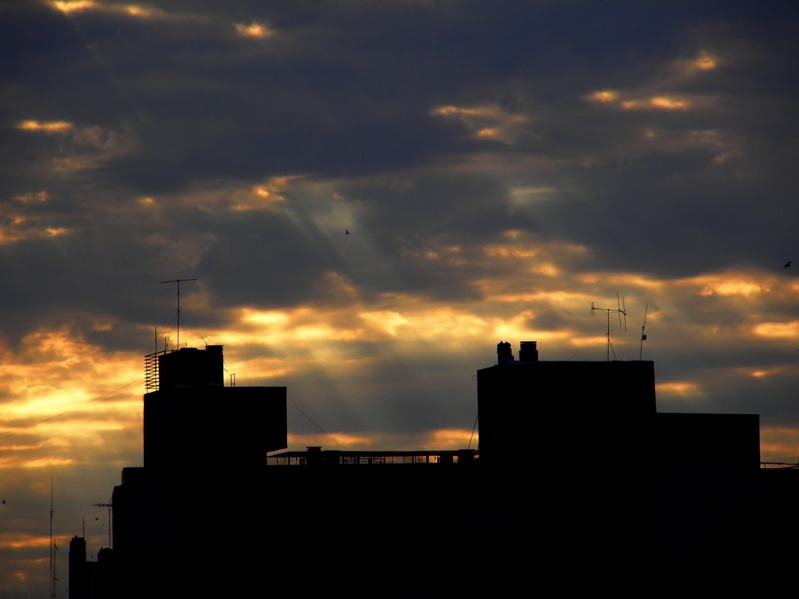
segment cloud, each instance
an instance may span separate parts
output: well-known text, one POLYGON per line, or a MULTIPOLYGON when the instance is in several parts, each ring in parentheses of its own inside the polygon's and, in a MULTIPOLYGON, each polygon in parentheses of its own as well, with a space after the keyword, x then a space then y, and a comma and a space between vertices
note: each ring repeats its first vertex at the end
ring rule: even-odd
POLYGON ((92 0, 65 0, 63 1, 55 1, 51 4, 58 10, 65 13, 88 10, 97 10, 102 5, 92 0))
POLYGON ((237 23, 236 22, 235 27, 236 32, 239 36, 260 39, 271 37, 273 33, 267 25, 259 23, 253 22, 249 24, 237 23))
POLYGON ((531 120, 528 116, 520 114, 510 114, 501 107, 496 105, 487 106, 467 107, 445 106, 436 108, 431 111, 431 116, 447 119, 453 119, 462 122, 470 132, 473 138, 484 140, 493 140, 512 145, 522 133, 526 124, 531 120))
POLYGON ((41 122, 34 120, 29 120, 27 121, 23 121, 17 124, 18 129, 26 131, 38 131, 46 133, 64 133, 73 131, 74 125, 71 123, 61 121, 57 122, 41 122))
POLYGON ((655 75, 637 88, 627 89, 607 89, 591 92, 583 97, 584 101, 600 106, 612 107, 624 111, 683 111, 700 109, 711 110, 717 107, 720 101, 719 97, 688 92, 695 84, 694 78, 703 76, 718 67, 718 62, 705 51, 700 51, 692 58, 683 58, 674 60, 661 67, 655 75))
POLYGON ((56 146, 50 146, 51 161, 48 166, 55 172, 69 172, 97 168, 111 160, 129 153, 134 147, 133 137, 128 133, 98 126, 88 126, 76 127, 72 122, 42 122, 35 120, 26 120, 17 124, 16 128, 22 131, 52 135, 57 135, 61 138, 56 146))
POLYGON ((123 4, 104 1, 86 0, 54 0, 50 3, 55 9, 67 15, 79 16, 82 13, 92 11, 103 12, 139 18, 165 17, 167 13, 157 8, 143 5, 129 4, 123 4))

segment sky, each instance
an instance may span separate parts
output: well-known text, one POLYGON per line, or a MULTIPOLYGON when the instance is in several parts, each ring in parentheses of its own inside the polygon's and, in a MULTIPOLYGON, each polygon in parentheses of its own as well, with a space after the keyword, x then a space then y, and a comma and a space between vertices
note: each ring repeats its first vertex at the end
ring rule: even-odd
POLYGON ((288 386, 290 448, 451 449, 469 445, 476 417, 476 370, 495 364, 498 341, 537 340, 542 360, 605 360, 607 318, 590 307, 617 308, 617 292, 627 309, 626 331, 612 314, 611 338, 617 359, 654 359, 659 411, 759 413, 762 460, 799 462, 799 201, 799 5, 793 2, 531 1, 416 0, 115 2, 98 0, 4 1, 0 12, 0 496, 0 597, 41 597, 48 589, 48 537, 51 476, 55 499, 54 529, 59 543, 59 595, 66 591, 67 543, 85 524, 90 556, 107 543, 107 503, 122 467, 142 465, 143 354, 176 345, 176 288, 162 280, 197 278, 181 285, 181 345, 224 344, 227 375, 236 374, 236 384, 288 386), (645 314, 647 341, 639 342, 645 314))

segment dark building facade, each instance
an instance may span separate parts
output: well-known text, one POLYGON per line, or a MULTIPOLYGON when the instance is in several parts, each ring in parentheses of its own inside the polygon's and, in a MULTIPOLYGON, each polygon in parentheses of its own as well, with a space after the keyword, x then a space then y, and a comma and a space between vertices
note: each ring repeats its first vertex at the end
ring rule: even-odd
MULTIPOLYGON (((91 591, 80 581, 73 598, 142 597, 156 592, 156 596, 209 596, 247 591, 242 577, 230 577, 231 572, 253 570, 256 565, 246 548, 264 535, 257 530, 258 517, 243 526, 239 515, 257 512, 264 496, 265 453, 287 447, 286 387, 224 387, 222 346, 208 346, 203 350, 188 348, 146 356, 148 391, 144 397, 144 466, 123 468, 121 484, 113 489, 113 550, 99 566, 100 585, 91 591), (207 548, 209 530, 225 541, 223 547, 207 548)), ((70 578, 85 579, 77 560, 74 571, 70 560, 70 578)))
POLYGON ((222 347, 149 356, 150 390, 144 397, 144 468, 123 468, 122 483, 113 490, 114 545, 105 580, 113 580, 113 597, 140 597, 158 587, 160 595, 244 596, 275 575, 306 591, 325 591, 344 584, 350 593, 433 595, 468 589, 478 578, 498 594, 512 592, 521 579, 568 576, 578 565, 587 582, 617 571, 620 563, 644 573, 664 564, 682 568, 701 562, 705 567, 755 562, 757 548, 773 539, 773 530, 757 520, 763 509, 785 508, 797 495, 797 470, 776 472, 761 469, 758 415, 658 413, 653 362, 569 362, 540 360, 536 342, 523 342, 517 361, 508 342, 498 345, 498 364, 477 371, 480 451, 332 451, 319 448, 265 455, 287 447, 286 387, 222 387, 222 347))
POLYGON ((523 342, 517 361, 508 342, 498 344, 498 364, 477 372, 481 467, 496 485, 504 485, 510 497, 523 498, 507 506, 512 520, 523 524, 533 487, 536 509, 548 517, 530 530, 557 555, 591 563, 619 560, 646 569, 653 563, 692 562, 699 558, 707 565, 754 559, 753 551, 763 537, 753 524, 762 502, 759 415, 664 413, 657 412, 654 362, 638 361, 576 362, 540 361, 536 342, 523 342))

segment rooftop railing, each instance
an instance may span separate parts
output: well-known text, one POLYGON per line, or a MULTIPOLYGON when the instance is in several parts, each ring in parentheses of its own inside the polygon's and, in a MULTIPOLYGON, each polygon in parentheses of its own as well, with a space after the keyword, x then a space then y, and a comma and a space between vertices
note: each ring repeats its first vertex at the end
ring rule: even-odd
POLYGON ((339 451, 330 451, 289 451, 267 457, 267 466, 306 466, 310 465, 343 466, 393 465, 450 464, 461 463, 478 460, 479 454, 473 450, 414 452, 401 451, 373 452, 339 451))

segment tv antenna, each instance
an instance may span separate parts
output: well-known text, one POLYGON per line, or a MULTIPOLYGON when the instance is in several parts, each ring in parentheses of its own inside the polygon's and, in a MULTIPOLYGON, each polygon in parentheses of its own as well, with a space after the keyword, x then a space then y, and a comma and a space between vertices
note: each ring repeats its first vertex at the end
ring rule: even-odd
POLYGON ((617 309, 595 307, 593 301, 591 304, 591 315, 595 317, 595 311, 601 311, 606 312, 607 316, 607 360, 610 361, 609 356, 612 351, 614 356, 614 361, 618 360, 611 342, 610 335, 610 331, 609 318, 611 313, 618 313, 619 319, 619 325, 622 329, 622 314, 624 317, 624 329, 626 334, 626 318, 627 312, 624 303, 624 297, 622 296, 620 303, 618 291, 617 294, 617 309))
POLYGON ((112 511, 113 503, 98 503, 96 504, 92 504, 92 506, 97 507, 108 507, 108 548, 112 548, 111 524, 112 522, 112 511))
POLYGON ((57 557, 56 553, 58 550, 57 546, 53 537, 53 516, 54 512, 53 505, 53 477, 51 476, 50 529, 50 597, 54 599, 57 595, 57 580, 56 561, 57 557))
POLYGON ((180 329, 180 282, 198 281, 195 277, 190 279, 179 279, 166 281, 162 281, 159 283, 177 283, 177 349, 180 349, 179 339, 180 329))
POLYGON ((647 302, 645 311, 645 315, 642 327, 641 341, 639 355, 639 361, 642 361, 642 356, 643 342, 648 339, 645 333, 645 328, 646 320, 648 309, 648 302, 647 302))

